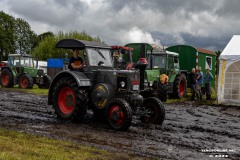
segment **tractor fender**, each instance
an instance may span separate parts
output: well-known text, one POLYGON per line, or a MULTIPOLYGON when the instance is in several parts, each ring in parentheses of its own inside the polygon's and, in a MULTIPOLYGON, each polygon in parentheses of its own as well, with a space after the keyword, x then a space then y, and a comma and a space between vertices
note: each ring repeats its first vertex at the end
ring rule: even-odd
POLYGON ((15 69, 11 67, 7 66, 6 67, 2 67, 1 70, 2 72, 4 68, 5 69, 8 69, 13 75, 15 78, 17 75, 17 73, 15 69))
POLYGON ((52 105, 52 93, 55 86, 57 82, 61 79, 66 77, 70 77, 74 79, 78 86, 79 87, 83 86, 84 87, 88 87, 92 86, 90 79, 85 76, 83 72, 75 71, 64 70, 64 71, 59 72, 54 78, 51 83, 48 94, 48 104, 51 105, 52 105))
POLYGON ((9 70, 13 75, 15 80, 16 76, 16 71, 12 70, 10 67, 6 66, 1 68, 1 72, 5 69, 9 70))
POLYGON ((3 69, 7 69, 12 72, 10 68, 7 66, 3 66, 2 68, 1 66, 1 72, 3 69))

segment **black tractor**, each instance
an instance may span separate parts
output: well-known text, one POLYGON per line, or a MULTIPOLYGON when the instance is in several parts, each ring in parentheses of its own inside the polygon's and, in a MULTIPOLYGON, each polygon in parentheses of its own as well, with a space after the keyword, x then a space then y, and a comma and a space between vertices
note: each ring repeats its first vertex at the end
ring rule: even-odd
MULTIPOLYGON (((93 110, 94 114, 102 119, 106 119, 110 127, 115 130, 125 131, 131 126, 132 116, 135 115, 140 118, 141 122, 161 125, 163 123, 165 116, 165 110, 160 100, 154 97, 150 97, 145 99, 139 94, 140 90, 140 74, 139 70, 117 70, 113 68, 112 59, 110 51, 110 47, 104 44, 82 40, 68 39, 63 39, 57 43, 56 48, 67 49, 78 49, 82 54, 82 59, 87 62, 83 72, 77 71, 66 70, 57 74, 53 80, 49 89, 48 100, 49 105, 53 105, 54 108, 58 117, 63 120, 78 119, 82 118, 85 114, 87 109, 93 110)), ((138 68, 145 69, 147 65, 145 59, 139 59, 138 68)))

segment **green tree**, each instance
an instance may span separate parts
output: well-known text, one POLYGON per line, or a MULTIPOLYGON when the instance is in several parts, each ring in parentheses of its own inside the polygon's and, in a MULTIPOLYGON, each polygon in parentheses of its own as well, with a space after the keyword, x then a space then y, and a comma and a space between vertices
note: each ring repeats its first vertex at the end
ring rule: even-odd
MULTIPOLYGON (((39 60, 46 60, 49 58, 61 58, 62 55, 61 55, 60 51, 55 48, 56 45, 59 40, 64 39, 68 39, 66 38, 73 39, 86 40, 90 41, 94 41, 104 43, 100 38, 101 37, 93 37, 88 34, 84 31, 83 32, 71 31, 65 33, 61 31, 56 34, 46 36, 33 51, 33 55, 34 57, 38 57, 39 60)), ((67 50, 63 50, 61 51, 65 54, 71 53, 71 51, 67 50)))
POLYGON ((23 54, 28 53, 28 55, 35 46, 37 40, 37 36, 31 29, 30 25, 24 20, 20 18, 17 18, 15 21, 14 32, 15 44, 15 48, 17 52, 23 54))
POLYGON ((14 18, 11 16, 7 14, 5 14, 2 10, 0 13, 0 60, 6 60, 7 58, 9 53, 14 53, 15 50, 14 45, 14 18))
POLYGON ((39 35, 38 36, 39 43, 40 42, 43 40, 45 40, 43 39, 49 36, 54 36, 54 34, 52 32, 48 31, 49 32, 45 32, 39 35))

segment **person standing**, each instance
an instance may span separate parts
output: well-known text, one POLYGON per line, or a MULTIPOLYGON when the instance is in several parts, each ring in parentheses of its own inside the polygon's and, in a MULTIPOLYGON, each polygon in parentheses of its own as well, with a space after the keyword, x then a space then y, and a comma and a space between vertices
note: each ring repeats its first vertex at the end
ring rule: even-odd
POLYGON ((197 81, 198 74, 197 76, 195 68, 192 68, 192 72, 189 74, 190 82, 192 90, 192 95, 191 100, 194 101, 195 97, 196 94, 198 100, 200 101, 200 100, 199 90, 197 88, 198 84, 198 79, 197 81))
POLYGON ((213 76, 208 68, 207 70, 206 68, 206 75, 204 77, 205 86, 206 96, 206 100, 210 100, 211 98, 211 87, 210 83, 213 78, 213 76))
POLYGON ((198 77, 197 75, 198 84, 197 88, 199 91, 200 100, 202 100, 202 93, 201 89, 203 82, 203 73, 201 67, 199 67, 198 70, 198 77))

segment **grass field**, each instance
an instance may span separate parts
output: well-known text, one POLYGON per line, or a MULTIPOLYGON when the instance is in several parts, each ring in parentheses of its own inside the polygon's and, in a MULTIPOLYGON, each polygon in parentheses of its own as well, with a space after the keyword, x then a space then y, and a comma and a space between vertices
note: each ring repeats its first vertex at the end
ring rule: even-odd
POLYGON ((12 88, 1 88, 8 91, 15 91, 27 93, 31 94, 44 95, 48 95, 48 89, 38 89, 40 88, 36 85, 34 85, 32 89, 22 89, 17 86, 19 85, 16 85, 12 88))
POLYGON ((75 144, 69 142, 56 140, 29 134, 8 130, 0 129, 0 159, 7 160, 52 160, 50 159, 57 160, 88 160, 93 159, 104 160, 108 159, 117 160, 126 160, 131 159, 129 160, 148 159, 146 158, 142 158, 135 155, 120 153, 113 153, 91 147, 87 147, 75 144))

